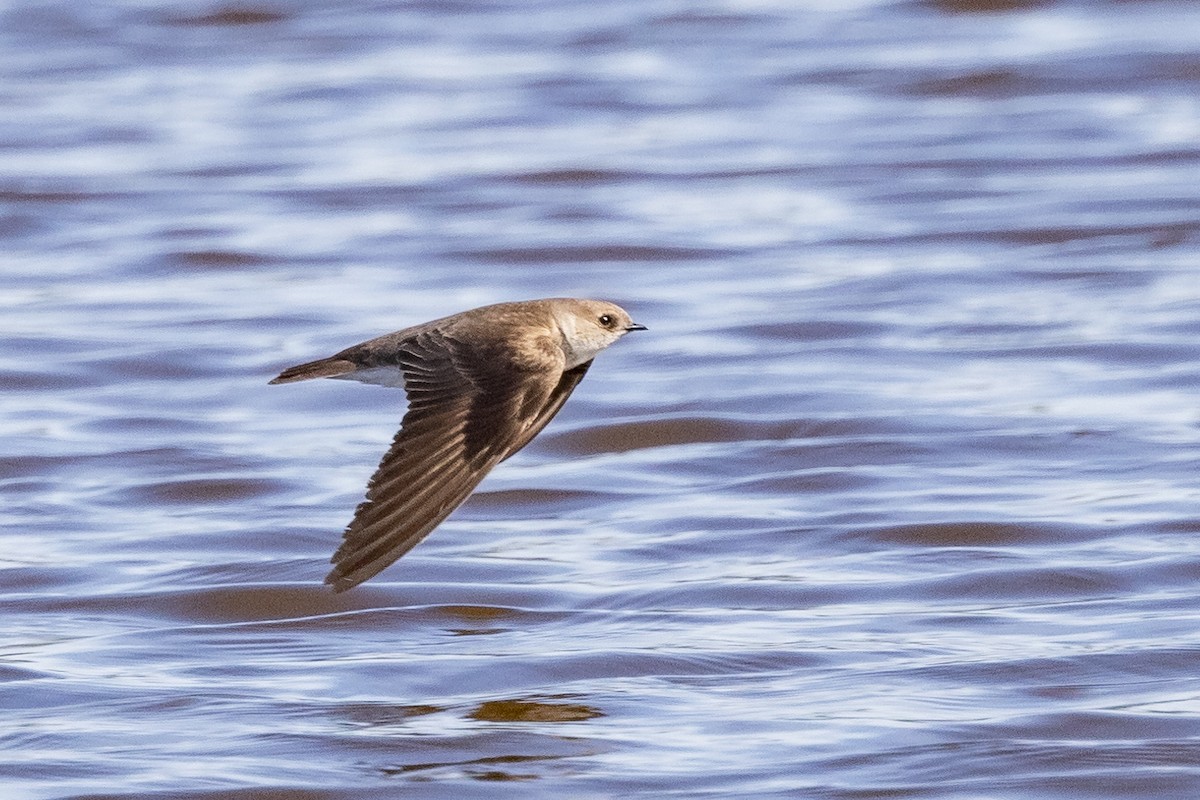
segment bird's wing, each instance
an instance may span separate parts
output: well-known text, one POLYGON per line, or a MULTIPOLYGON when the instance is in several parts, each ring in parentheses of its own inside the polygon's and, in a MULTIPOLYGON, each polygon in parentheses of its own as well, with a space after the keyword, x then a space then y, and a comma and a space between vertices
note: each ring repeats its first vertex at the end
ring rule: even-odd
POLYGON ((550 421, 558 412, 576 387, 583 378, 593 361, 589 360, 563 373, 557 385, 551 394, 549 399, 536 418, 531 423, 522 437, 504 457, 506 459, 527 445, 550 421))
POLYGON ((344 591, 377 574, 414 546, 462 503, 493 466, 525 445, 553 417, 586 370, 586 364, 566 373, 550 359, 540 369, 516 369, 499 350, 488 359, 437 330, 424 329, 399 346, 396 365, 402 371, 409 404, 401 428, 368 485, 366 500, 360 504, 333 559, 334 567, 325 580, 337 591, 344 591))

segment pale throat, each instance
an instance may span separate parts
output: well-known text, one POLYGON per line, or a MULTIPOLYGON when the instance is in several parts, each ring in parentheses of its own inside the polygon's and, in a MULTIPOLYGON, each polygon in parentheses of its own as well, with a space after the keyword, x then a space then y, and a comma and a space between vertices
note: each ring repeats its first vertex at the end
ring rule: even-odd
POLYGON ((556 321, 562 334, 562 346, 565 358, 564 370, 570 370, 593 359, 597 354, 608 346, 612 342, 601 336, 587 335, 584 331, 588 330, 578 325, 578 316, 569 313, 555 315, 556 321))

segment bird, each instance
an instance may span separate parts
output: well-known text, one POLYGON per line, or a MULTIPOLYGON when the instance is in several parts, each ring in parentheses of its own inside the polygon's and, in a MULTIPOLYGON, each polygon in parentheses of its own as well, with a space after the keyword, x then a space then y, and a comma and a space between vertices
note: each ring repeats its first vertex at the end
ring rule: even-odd
POLYGON ((468 497, 495 466, 525 447, 557 413, 584 376, 596 355, 630 332, 647 330, 618 305, 602 300, 547 298, 489 305, 426 322, 356 344, 329 357, 286 368, 269 384, 283 384, 319 378, 345 379, 403 389, 408 403, 397 435, 376 469, 331 561, 333 567, 324 580, 336 593, 345 591, 380 573, 426 537, 468 497))

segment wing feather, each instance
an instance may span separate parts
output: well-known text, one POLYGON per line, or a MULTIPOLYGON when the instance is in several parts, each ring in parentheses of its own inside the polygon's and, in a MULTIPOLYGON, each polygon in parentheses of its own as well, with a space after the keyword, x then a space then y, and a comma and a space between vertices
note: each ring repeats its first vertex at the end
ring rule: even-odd
POLYGON ((554 416, 586 372, 589 362, 564 372, 560 363, 547 362, 542 369, 515 368, 502 350, 484 354, 434 328, 422 327, 400 343, 394 365, 402 369, 409 406, 400 430, 369 483, 366 496, 346 530, 326 582, 340 593, 380 572, 413 547, 454 511, 495 465, 526 445, 554 416))

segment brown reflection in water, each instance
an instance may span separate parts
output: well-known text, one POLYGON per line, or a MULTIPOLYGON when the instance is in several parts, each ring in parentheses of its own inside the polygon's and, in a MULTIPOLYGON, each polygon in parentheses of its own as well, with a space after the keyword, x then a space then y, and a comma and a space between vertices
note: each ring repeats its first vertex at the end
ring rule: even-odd
POLYGON ((513 700, 487 701, 481 704, 468 716, 473 719, 491 722, 562 722, 581 721, 604 716, 603 712, 593 707, 581 704, 561 703, 552 703, 534 700, 513 700))
POLYGON ((506 632, 511 628, 494 626, 492 621, 514 616, 513 609, 501 607, 489 606, 449 605, 440 608, 444 613, 461 620, 478 624, 473 626, 450 628, 446 629, 455 636, 470 636, 487 635, 506 632))
POLYGON ((446 711, 445 707, 428 704, 398 705, 360 704, 345 707, 341 711, 346 723, 353 726, 374 728, 405 725, 412 718, 425 716, 446 711))
POLYGON ((988 12, 999 12, 1035 8, 1046 4, 1046 0, 935 0, 932 4, 940 10, 951 13, 988 12))
POLYGON ((280 22, 286 19, 286 16, 274 9, 265 7, 257 8, 250 6, 229 5, 220 7, 213 11, 195 16, 175 16, 167 18, 163 21, 170 25, 190 27, 195 26, 203 27, 210 26, 236 26, 259 25, 280 22))

